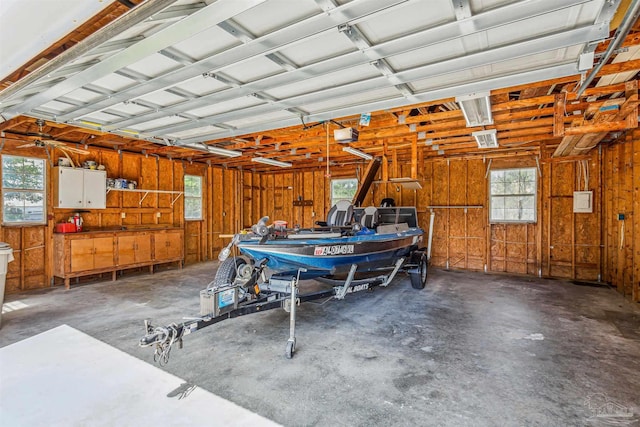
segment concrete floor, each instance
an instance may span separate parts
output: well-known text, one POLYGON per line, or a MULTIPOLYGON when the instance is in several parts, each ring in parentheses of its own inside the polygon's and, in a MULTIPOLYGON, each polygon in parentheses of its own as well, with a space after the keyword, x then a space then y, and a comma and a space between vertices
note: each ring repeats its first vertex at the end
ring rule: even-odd
MULTIPOLYGON (((640 310, 610 288, 579 285, 564 281, 432 269, 426 290, 412 290, 407 277, 399 278, 388 288, 348 295, 346 300, 301 305, 297 326, 298 350, 291 361, 283 357, 288 331, 288 314, 280 309, 223 322, 185 337, 185 349, 173 349, 167 371, 283 425, 353 426, 398 425, 414 426, 543 425, 640 425, 640 310)), ((136 346, 143 332, 143 319, 152 318, 155 323, 169 323, 199 312, 198 292, 213 278, 217 263, 211 262, 149 275, 130 275, 118 280, 77 286, 68 291, 59 288, 8 296, 4 302, 25 307, 3 314, 0 348, 64 323, 152 364, 152 350, 136 346)))

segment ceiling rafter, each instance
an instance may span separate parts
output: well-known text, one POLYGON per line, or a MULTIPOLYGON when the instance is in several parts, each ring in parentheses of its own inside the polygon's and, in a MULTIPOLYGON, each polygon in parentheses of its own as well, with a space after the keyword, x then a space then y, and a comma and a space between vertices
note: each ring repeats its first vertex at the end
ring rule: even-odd
MULTIPOLYGON (((91 46, 75 63, 60 64, 47 75, 34 76, 31 83, 0 95, 0 112, 8 119, 13 114, 26 114, 56 124, 55 133, 100 147, 163 153, 174 158, 188 158, 232 167, 256 169, 248 160, 253 156, 272 157, 299 165, 322 167, 318 159, 326 157, 326 126, 317 126, 328 121, 360 129, 360 139, 349 144, 368 153, 387 151, 402 159, 415 160, 417 152, 426 158, 467 154, 479 150, 471 132, 495 128, 500 142, 507 148, 529 151, 561 144, 553 132, 562 123, 569 135, 586 129, 594 135, 605 129, 625 129, 633 125, 628 119, 637 107, 637 99, 620 100, 625 84, 600 88, 589 87, 579 98, 573 92, 581 80, 577 68, 579 53, 601 50, 602 40, 609 36, 608 22, 620 1, 616 0, 513 1, 489 8, 474 0, 433 0, 433 14, 425 14, 425 2, 413 0, 350 2, 331 0, 299 0, 294 7, 284 8, 273 0, 255 0, 249 5, 229 0, 210 2, 183 0, 178 4, 165 0, 166 7, 116 37, 91 46), (454 98, 477 91, 490 91, 495 124, 483 127, 467 128, 454 98), (610 97, 629 115, 598 123, 590 116, 608 103, 610 97), (242 157, 227 159, 183 145, 207 143, 244 152, 242 157), (558 96, 566 93, 562 117, 553 105, 558 96), (362 112, 371 112, 369 128, 358 124, 362 112), (592 119, 579 129, 572 123, 592 119)), ((604 65, 597 76, 615 73, 640 69, 640 59, 604 65)), ((335 162, 354 161, 331 137, 328 153, 335 162)), ((640 43, 640 38, 634 33, 627 35, 624 44, 640 43)), ((15 125, 17 130, 34 128, 33 121, 15 125)))

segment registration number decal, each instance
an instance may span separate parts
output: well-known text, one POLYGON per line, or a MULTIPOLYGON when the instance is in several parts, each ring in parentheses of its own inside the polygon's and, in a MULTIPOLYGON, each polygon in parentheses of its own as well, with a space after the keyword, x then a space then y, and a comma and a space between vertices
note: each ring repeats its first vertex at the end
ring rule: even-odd
POLYGON ((318 256, 337 255, 354 254, 354 245, 335 245, 333 246, 316 246, 314 249, 314 255, 318 256))

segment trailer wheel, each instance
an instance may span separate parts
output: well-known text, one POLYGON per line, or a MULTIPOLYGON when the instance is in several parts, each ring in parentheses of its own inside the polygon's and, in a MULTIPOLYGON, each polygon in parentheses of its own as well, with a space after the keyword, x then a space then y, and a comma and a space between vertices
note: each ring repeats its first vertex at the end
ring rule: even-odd
POLYGON ((412 287, 415 289, 422 289, 426 286, 427 278, 428 262, 426 254, 422 252, 418 261, 418 267, 413 271, 409 273, 412 287))
POLYGON ((292 358, 295 351, 295 346, 293 341, 288 341, 286 346, 286 350, 285 354, 288 360, 292 358))
POLYGON ((238 257, 230 257, 225 260, 219 267, 217 271, 213 282, 214 286, 222 286, 227 285, 233 283, 237 275, 238 269, 246 264, 245 259, 238 257))

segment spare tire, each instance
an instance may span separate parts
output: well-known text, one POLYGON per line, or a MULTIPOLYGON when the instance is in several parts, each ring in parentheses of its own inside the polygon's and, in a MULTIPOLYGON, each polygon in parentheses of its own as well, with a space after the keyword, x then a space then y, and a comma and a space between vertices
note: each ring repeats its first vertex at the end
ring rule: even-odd
POLYGON ((238 269, 246 264, 246 260, 240 257, 231 257, 223 261, 216 272, 215 277, 213 283, 214 287, 218 287, 233 284, 238 272, 238 269))

